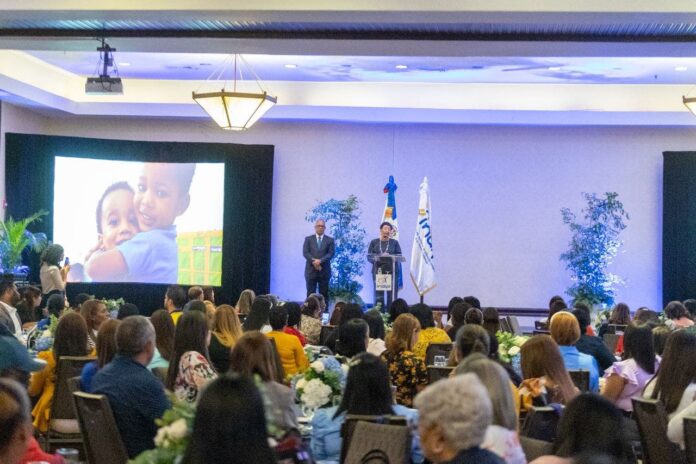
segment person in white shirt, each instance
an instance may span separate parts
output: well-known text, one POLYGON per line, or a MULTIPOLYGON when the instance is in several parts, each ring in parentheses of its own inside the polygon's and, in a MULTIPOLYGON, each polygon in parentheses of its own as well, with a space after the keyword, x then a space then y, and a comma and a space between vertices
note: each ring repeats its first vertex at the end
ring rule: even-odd
POLYGON ((5 325, 20 341, 22 337, 22 325, 18 315, 15 306, 20 299, 20 295, 14 282, 4 278, 0 283, 0 323, 5 325))

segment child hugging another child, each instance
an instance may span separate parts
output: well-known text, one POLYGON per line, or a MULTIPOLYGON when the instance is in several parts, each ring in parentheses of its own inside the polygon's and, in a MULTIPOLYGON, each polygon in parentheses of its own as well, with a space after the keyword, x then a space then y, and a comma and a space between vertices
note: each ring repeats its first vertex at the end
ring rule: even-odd
POLYGON ((189 190, 195 170, 195 163, 143 163, 135 192, 123 181, 108 187, 97 206, 97 222, 100 241, 95 251, 86 258, 86 271, 93 281, 111 282, 116 281, 172 284, 177 282, 178 272, 178 253, 176 239, 175 219, 186 211, 190 202, 189 190))

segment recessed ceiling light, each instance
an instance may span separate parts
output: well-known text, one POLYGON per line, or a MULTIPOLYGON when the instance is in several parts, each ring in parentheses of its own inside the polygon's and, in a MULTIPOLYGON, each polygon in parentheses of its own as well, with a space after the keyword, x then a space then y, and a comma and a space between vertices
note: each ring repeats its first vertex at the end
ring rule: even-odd
POLYGON ((548 70, 553 71, 560 71, 561 69, 561 67, 555 66, 553 67, 549 67, 548 70))
POLYGON ((285 64, 284 67, 290 69, 294 69, 298 67, 296 64, 285 64))
POLYGON ((409 67, 406 65, 402 65, 400 64, 395 66, 396 69, 406 69, 409 67))
POLYGON ((674 68, 675 71, 679 71, 681 72, 686 71, 689 69, 685 66, 678 66, 674 68))
POLYGON ((127 62, 121 62, 117 63, 118 65, 119 66, 126 67, 131 66, 131 63, 127 62))

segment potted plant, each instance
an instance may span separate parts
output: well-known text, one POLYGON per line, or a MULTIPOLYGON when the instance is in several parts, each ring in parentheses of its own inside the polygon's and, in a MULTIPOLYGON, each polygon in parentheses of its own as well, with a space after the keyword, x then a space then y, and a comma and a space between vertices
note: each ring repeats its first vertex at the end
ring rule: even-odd
POLYGON ((48 239, 44 233, 33 233, 27 230, 28 225, 41 220, 42 217, 48 214, 46 211, 42 210, 24 219, 19 220, 15 220, 11 217, 3 221, 0 221, 0 268, 4 274, 12 274, 16 276, 20 276, 20 280, 28 274, 28 266, 22 265, 22 254, 25 249, 29 248, 39 254, 48 244, 48 239))

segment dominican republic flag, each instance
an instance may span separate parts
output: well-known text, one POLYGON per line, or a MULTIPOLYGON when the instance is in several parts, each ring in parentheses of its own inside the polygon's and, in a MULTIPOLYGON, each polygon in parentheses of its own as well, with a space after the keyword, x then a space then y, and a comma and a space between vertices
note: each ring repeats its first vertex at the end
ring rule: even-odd
MULTIPOLYGON (((383 217, 381 222, 388 222, 393 226, 393 231, 391 238, 398 240, 399 238, 399 231, 397 217, 397 213, 395 201, 395 192, 398 187, 395 183, 393 176, 389 176, 389 180, 382 191, 387 195, 383 217)), ((403 283, 402 274, 400 270, 401 263, 396 263, 399 268, 397 273, 398 279, 397 283, 399 289, 403 288, 403 283)))
POLYGON ((422 296, 436 286, 433 249, 431 227, 431 208, 430 195, 427 176, 425 177, 419 188, 419 209, 416 229, 413 242, 410 269, 410 276, 419 295, 422 296))

